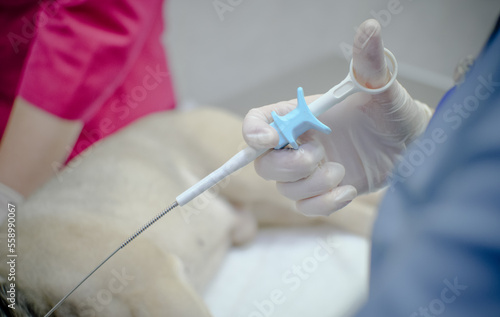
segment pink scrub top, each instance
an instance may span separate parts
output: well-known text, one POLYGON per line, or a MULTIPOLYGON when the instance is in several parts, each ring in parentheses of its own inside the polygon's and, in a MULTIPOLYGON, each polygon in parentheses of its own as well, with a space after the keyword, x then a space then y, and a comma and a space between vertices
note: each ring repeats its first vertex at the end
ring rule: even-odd
POLYGON ((139 118, 148 114, 174 108, 175 100, 170 74, 161 40, 163 29, 162 0, 0 0, 0 134, 4 132, 15 97, 20 96, 34 105, 63 119, 83 121, 84 127, 73 149, 68 149, 70 159, 97 141, 111 134, 139 118))

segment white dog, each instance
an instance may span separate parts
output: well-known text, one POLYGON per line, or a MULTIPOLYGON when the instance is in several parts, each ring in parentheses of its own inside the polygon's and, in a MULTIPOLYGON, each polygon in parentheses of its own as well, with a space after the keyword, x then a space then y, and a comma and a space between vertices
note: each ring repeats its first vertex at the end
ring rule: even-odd
MULTIPOLYGON (((6 296, 11 283, 6 280, 9 272, 6 253, 6 224, 1 227, 0 270, 3 297, 1 307, 6 314, 11 316, 44 315, 91 270, 139 228, 174 200, 176 196, 220 165, 245 145, 241 136, 241 120, 222 111, 211 109, 200 109, 189 112, 172 111, 148 116, 88 149, 22 205, 18 207, 16 219, 17 238, 15 283, 16 295, 16 310, 8 310, 6 296)), ((213 276, 231 245, 249 241, 255 233, 257 225, 283 225, 312 224, 325 221, 366 235, 369 231, 377 198, 369 196, 356 200, 343 210, 328 218, 308 218, 294 212, 291 202, 279 196, 272 182, 267 182, 256 176, 251 166, 229 177, 207 193, 184 207, 177 207, 117 254, 88 280, 55 312, 53 316, 211 316, 199 294, 213 276)))

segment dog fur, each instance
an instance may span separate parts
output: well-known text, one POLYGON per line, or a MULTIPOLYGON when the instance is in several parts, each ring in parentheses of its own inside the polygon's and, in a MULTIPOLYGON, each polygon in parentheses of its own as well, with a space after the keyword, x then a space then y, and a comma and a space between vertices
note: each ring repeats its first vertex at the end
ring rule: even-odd
MULTIPOLYGON (((220 110, 203 108, 189 112, 173 111, 150 115, 89 148, 19 207, 16 215, 17 247, 16 281, 17 299, 15 312, 6 308, 5 293, 8 268, 3 259, 0 265, 2 308, 8 316, 43 316, 93 268, 111 253, 128 237, 174 200, 177 195, 216 168, 244 146, 241 134, 241 119, 220 110)), ((88 280, 55 312, 53 316, 211 316, 199 294, 210 281, 230 247, 251 240, 259 225, 308 225, 329 222, 343 230, 349 230, 368 236, 378 196, 366 196, 355 200, 343 210, 330 217, 316 218, 305 217, 294 211, 293 204, 278 194, 273 183, 260 179, 249 166, 232 175, 208 192, 187 205, 174 209, 125 248, 120 251, 88 280)), ((6 260, 6 224, 0 228, 1 246, 0 257, 6 260)))

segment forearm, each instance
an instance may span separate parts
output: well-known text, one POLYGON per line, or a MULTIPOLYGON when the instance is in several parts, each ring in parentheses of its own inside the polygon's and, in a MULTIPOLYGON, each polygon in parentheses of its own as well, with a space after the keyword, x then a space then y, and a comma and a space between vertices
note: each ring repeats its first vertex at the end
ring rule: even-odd
POLYGON ((71 121, 62 119, 40 109, 19 97, 15 101, 9 121, 0 145, 0 182, 14 189, 26 197, 50 178, 59 166, 64 163, 82 129, 82 123, 78 121, 71 121))

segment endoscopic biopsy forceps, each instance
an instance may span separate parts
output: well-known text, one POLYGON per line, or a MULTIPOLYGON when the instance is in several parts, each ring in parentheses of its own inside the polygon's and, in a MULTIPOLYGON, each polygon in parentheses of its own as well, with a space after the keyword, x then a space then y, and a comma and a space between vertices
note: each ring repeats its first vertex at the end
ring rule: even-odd
MULTIPOLYGON (((331 130, 317 119, 317 117, 352 94, 359 92, 365 92, 372 95, 384 92, 392 85, 396 78, 398 70, 397 62, 394 56, 389 50, 385 49, 385 56, 389 63, 391 77, 387 84, 380 88, 374 89, 367 88, 358 83, 355 77, 352 59, 350 63, 349 73, 346 78, 308 106, 305 101, 303 91, 300 86, 297 91, 298 97, 298 104, 296 108, 284 116, 278 116, 274 111, 272 115, 274 120, 270 125, 277 130, 280 140, 275 149, 281 149, 289 144, 295 149, 299 148, 295 139, 311 128, 329 134, 331 130)), ((177 206, 183 206, 234 172, 245 166, 270 149, 256 149, 247 147, 236 154, 220 167, 185 191, 178 196, 174 202, 143 226, 126 240, 113 252, 97 266, 54 306, 44 317, 49 316, 81 285, 96 271, 114 255, 166 214, 177 206)))

